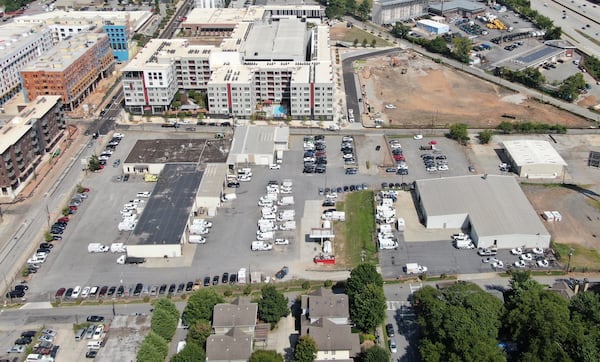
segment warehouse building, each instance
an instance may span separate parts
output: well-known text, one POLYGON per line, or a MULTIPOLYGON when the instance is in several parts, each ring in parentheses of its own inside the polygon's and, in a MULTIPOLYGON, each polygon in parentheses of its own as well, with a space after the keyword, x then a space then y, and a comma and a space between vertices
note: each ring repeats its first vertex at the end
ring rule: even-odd
POLYGON ((417 27, 424 30, 429 33, 439 35, 448 33, 450 30, 449 25, 435 21, 427 19, 422 19, 424 20, 418 20, 417 23, 417 27))
POLYGON ((128 257, 165 258, 178 257, 182 256, 182 244, 189 219, 194 207, 195 196, 201 181, 203 172, 198 170, 195 164, 186 164, 172 163, 164 166, 159 178, 146 207, 128 241, 127 252, 128 257))
POLYGON ((519 177, 530 178, 553 178, 562 177, 566 170, 567 164, 549 142, 541 140, 515 140, 513 141, 504 141, 504 147, 511 164, 513 170, 519 177))
POLYGON ((427 0, 375 0, 373 3, 373 22, 379 25, 395 25, 396 22, 408 20, 420 17, 427 14, 427 0))
POLYGON ((501 249, 508 249, 518 247, 532 248, 536 247, 545 248, 549 247, 551 237, 526 197, 515 178, 510 176, 486 175, 482 176, 464 176, 422 180, 416 181, 416 201, 421 220, 427 228, 436 229, 462 229, 469 234, 477 247, 488 247, 495 246, 501 249))
POLYGON ((486 9, 486 5, 480 2, 476 2, 465 0, 452 0, 450 1, 442 1, 441 3, 431 4, 429 6, 429 12, 435 15, 443 16, 447 18, 456 16, 463 17, 467 17, 471 18, 485 13, 486 9))
POLYGON ((238 165, 249 164, 266 166, 275 162, 274 161, 276 151, 281 151, 288 150, 289 131, 289 127, 249 126, 237 127, 232 144, 227 163, 230 168, 234 168, 238 165))
POLYGON ((227 176, 227 165, 224 163, 212 163, 206 165, 200 187, 196 196, 195 217, 202 217, 207 215, 211 217, 216 215, 218 209, 221 205, 221 200, 224 188, 224 182, 227 176))

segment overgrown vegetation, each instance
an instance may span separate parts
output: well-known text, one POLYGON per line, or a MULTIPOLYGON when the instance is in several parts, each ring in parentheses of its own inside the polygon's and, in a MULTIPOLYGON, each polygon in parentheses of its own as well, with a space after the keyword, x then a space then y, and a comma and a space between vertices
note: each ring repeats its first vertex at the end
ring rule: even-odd
POLYGON ((567 130, 566 126, 555 124, 557 125, 551 125, 542 123, 534 122, 517 122, 513 123, 506 121, 499 124, 496 128, 505 134, 516 133, 534 134, 537 133, 550 133, 565 134, 567 130))
POLYGON ((462 123, 457 123, 459 124, 452 124, 449 129, 449 134, 450 138, 455 140, 461 144, 463 145, 467 143, 470 139, 468 135, 468 127, 466 124, 462 123))
POLYGON ((494 75, 508 80, 512 82, 517 82, 525 85, 530 88, 538 89, 546 80, 538 68, 526 68, 522 70, 512 70, 502 67, 498 67, 494 69, 494 75))
POLYGON ((373 333, 376 326, 380 325, 385 319, 386 304, 386 300, 383 289, 383 278, 377 271, 374 265, 365 263, 359 265, 351 271, 350 278, 347 279, 346 290, 349 300, 350 318, 353 322, 356 328, 365 333, 373 333))
POLYGON ((586 56, 583 64, 586 69, 589 73, 591 75, 596 79, 600 79, 600 59, 594 56, 586 56))
POLYGON ((328 18, 333 19, 341 19, 345 15, 351 15, 362 21, 368 20, 371 9, 372 1, 370 0, 363 0, 358 3, 357 0, 318 0, 321 4, 326 6, 325 12, 328 18))
POLYGON ((572 102, 577 99, 578 95, 585 89, 586 83, 582 74, 581 73, 577 73, 571 76, 570 76, 563 81, 558 90, 554 95, 556 97, 567 101, 572 102))
POLYGON ((569 253, 572 252, 570 267, 570 271, 585 272, 591 272, 600 271, 600 253, 595 249, 589 249, 577 244, 567 244, 553 243, 552 247, 560 261, 564 265, 568 264, 569 253))
POLYGON ((346 237, 346 246, 348 261, 353 265, 357 265, 364 261, 369 261, 373 260, 376 252, 375 244, 372 240, 372 236, 375 230, 374 208, 373 201, 374 196, 372 191, 361 191, 348 194, 346 197, 345 207, 346 213, 345 231, 346 237))
POLYGON ((30 3, 34 2, 36 0, 0 0, 0 7, 3 7, 5 12, 10 12, 18 10, 27 5, 30 3))

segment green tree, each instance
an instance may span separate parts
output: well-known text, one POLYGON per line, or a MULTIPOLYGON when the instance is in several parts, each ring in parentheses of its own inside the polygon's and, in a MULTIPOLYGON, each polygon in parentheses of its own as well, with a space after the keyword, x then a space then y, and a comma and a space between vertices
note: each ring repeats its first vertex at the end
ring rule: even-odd
POLYGON ((366 48, 368 43, 368 42, 366 38, 363 38, 362 45, 362 47, 366 48))
POLYGON ((198 320, 196 323, 189 327, 189 328, 186 340, 189 343, 194 343, 204 348, 207 338, 211 335, 212 331, 212 327, 209 321, 202 320, 198 320))
POLYGON ((165 298, 161 298, 153 302, 153 306, 155 310, 160 309, 162 309, 166 311, 171 315, 178 320, 180 315, 180 314, 176 306, 170 299, 165 298))
POLYGON ((364 21, 368 19, 370 11, 371 11, 371 0, 362 0, 357 9, 356 16, 360 19, 358 20, 364 21))
POLYGON ((377 345, 375 345, 363 351, 361 361, 364 362, 373 362, 390 361, 390 354, 387 349, 385 349, 377 345))
POLYGON ((261 290, 262 296, 258 303, 258 314, 260 319, 271 324, 272 328, 282 317, 287 317, 290 313, 287 298, 272 285, 266 285, 261 290))
POLYGON ((372 284, 383 288, 383 278, 377 271, 373 264, 363 263, 351 270, 350 276, 347 280, 346 285, 346 294, 351 298, 362 290, 365 285, 372 284))
POLYGON ((383 322, 385 318, 386 304, 386 299, 384 293, 383 288, 373 284, 367 284, 363 289, 350 300, 350 316, 356 327, 364 332, 369 332, 373 331, 375 327, 383 322))
POLYGON ((136 357, 137 362, 164 362, 166 355, 161 355, 159 347, 155 346, 151 340, 144 339, 141 344, 136 357))
POLYGON ((161 309, 155 309, 152 315, 151 326, 151 330, 166 340, 170 341, 175 333, 177 326, 178 322, 178 318, 174 317, 167 310, 161 309))
POLYGON ((357 5, 356 0, 346 0, 345 3, 345 8, 347 13, 351 14, 355 14, 355 13, 357 10, 357 5))
POLYGON ((194 324, 198 321, 201 320, 212 321, 213 309, 216 304, 224 303, 224 299, 211 288, 204 288, 192 293, 184 310, 182 317, 182 324, 189 326, 194 324))
POLYGON ((463 63, 469 63, 470 59, 469 55, 473 45, 471 39, 464 37, 453 37, 452 42, 452 53, 454 57, 458 60, 463 63))
POLYGON ((565 79, 560 86, 557 92, 557 96, 562 99, 572 102, 578 97, 580 90, 585 89, 586 81, 581 73, 577 73, 565 79))
POLYGON ((295 347, 294 352, 294 362, 312 362, 315 360, 317 353, 317 348, 315 340, 309 335, 302 335, 299 339, 295 347))
POLYGON ((376 39, 372 39, 371 43, 371 47, 374 48, 376 47, 377 40, 376 39))
POLYGON ((161 355, 167 356, 169 347, 167 342, 164 338, 152 331, 150 331, 150 333, 144 338, 144 342, 150 343, 156 348, 157 352, 161 355))
POLYGON ((452 124, 449 129, 450 131, 450 138, 451 138, 458 141, 459 143, 464 144, 470 139, 468 135, 468 127, 466 124, 460 123, 456 123, 458 124, 452 124))
POLYGON ((275 351, 271 350, 255 350, 250 357, 250 362, 283 362, 284 360, 283 356, 275 351))
POLYGON ((481 144, 488 144, 490 141, 493 135, 493 134, 491 130, 485 130, 480 132, 479 131, 478 137, 481 144))
POLYGON ((449 54, 449 49, 443 37, 439 36, 437 37, 431 41, 425 44, 425 48, 430 51, 432 52, 446 55, 449 54))
POLYGON ((359 41, 356 37, 353 42, 353 46, 356 47, 357 47, 359 41))
POLYGON ((204 349, 200 346, 194 343, 187 342, 186 345, 182 351, 172 357, 170 361, 173 362, 192 362, 205 361, 206 357, 204 349))
POLYGON ((331 19, 337 18, 341 18, 344 14, 346 10, 345 7, 345 0, 330 0, 327 4, 325 11, 326 16, 331 19))
POLYGON ((392 34, 397 37, 399 38, 403 38, 407 37, 409 32, 411 31, 411 27, 400 22, 396 22, 392 30, 392 34))
POLYGON ((88 163, 88 169, 93 172, 99 170, 100 168, 100 164, 98 156, 94 154, 94 155, 91 156, 88 163))
POLYGON ((512 132, 514 128, 512 123, 507 121, 504 121, 500 123, 496 128, 501 131, 505 134, 508 134, 512 132))

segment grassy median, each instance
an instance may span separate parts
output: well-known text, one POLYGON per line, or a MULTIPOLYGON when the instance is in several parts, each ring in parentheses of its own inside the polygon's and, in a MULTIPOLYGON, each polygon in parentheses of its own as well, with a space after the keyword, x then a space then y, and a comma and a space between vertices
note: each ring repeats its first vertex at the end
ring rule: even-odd
POLYGON ((346 259, 350 267, 354 267, 362 262, 376 262, 376 248, 373 242, 373 234, 375 230, 374 207, 374 196, 373 191, 361 191, 346 194, 344 205, 344 210, 346 214, 345 229, 345 243, 346 259))

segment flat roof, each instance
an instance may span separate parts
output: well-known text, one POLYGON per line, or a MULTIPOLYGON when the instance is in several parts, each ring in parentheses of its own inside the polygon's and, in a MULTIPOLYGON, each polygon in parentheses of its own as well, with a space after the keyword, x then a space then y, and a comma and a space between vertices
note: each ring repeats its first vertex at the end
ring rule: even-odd
POLYGON ((265 9, 261 7, 252 7, 245 8, 195 8, 190 12, 188 13, 187 18, 182 24, 184 28, 188 25, 197 24, 216 24, 220 25, 227 24, 234 24, 240 22, 251 22, 262 19, 265 14, 265 9))
POLYGON ((249 126, 242 126, 235 129, 234 139, 232 144, 231 153, 234 154, 272 154, 275 149, 275 139, 281 140, 282 135, 278 136, 276 135, 280 132, 287 133, 289 136, 289 127, 280 127, 258 126, 251 125, 249 126))
POLYGON ((466 0, 454 0, 450 1, 446 1, 442 3, 429 4, 429 8, 440 12, 443 7, 444 13, 449 12, 460 10, 471 11, 485 11, 485 6, 480 3, 466 0))
POLYGON ((30 130, 32 122, 31 121, 42 117, 48 112, 61 100, 61 96, 38 96, 36 99, 29 103, 27 105, 22 111, 0 127, 0 154, 4 153, 8 148, 14 144, 30 130))
POLYGON ((226 138, 220 139, 180 138, 178 139, 154 139, 138 140, 126 158, 125 163, 135 164, 154 163, 183 163, 183 162, 207 164, 208 163, 224 163, 226 160, 231 147, 231 138, 226 138))
POLYGON ((226 177, 228 168, 225 163, 211 163, 206 165, 201 183, 196 197, 220 197, 221 193, 223 189, 223 181, 226 177))
MULTIPOLYGON (((3 49, 8 48, 14 43, 21 43, 23 39, 33 35, 39 34, 39 31, 45 30, 49 32, 49 30, 44 29, 42 25, 36 24, 24 24, 12 23, 0 26, 0 45, 3 49)), ((18 47, 23 44, 17 44, 18 47)))
POLYGON ((172 51, 175 52, 175 49, 187 47, 188 43, 187 39, 151 39, 121 71, 124 72, 132 71, 151 70, 149 67, 167 69, 172 66, 172 62, 158 62, 159 58, 166 56, 172 51))
POLYGON ((428 217, 433 216, 460 214, 468 214, 471 224, 476 228, 478 236, 512 235, 517 234, 538 235, 549 235, 515 178, 511 176, 488 175, 484 176, 478 175, 419 180, 416 181, 420 199, 428 217))
POLYGON ((90 50, 91 47, 104 38, 108 38, 108 35, 104 33, 94 33, 82 32, 73 35, 67 39, 60 42, 43 54, 24 67, 21 72, 36 72, 40 71, 51 72, 63 72, 74 62, 90 50))
POLYGON ((104 22, 108 21, 112 22, 123 23, 129 22, 131 30, 135 31, 149 19, 153 14, 149 11, 70 11, 56 10, 49 12, 44 12, 32 15, 23 15, 14 19, 14 23, 29 23, 56 22, 77 24, 83 22, 104 22))
POLYGON ((543 45, 538 48, 536 48, 516 58, 515 60, 523 64, 528 65, 536 62, 537 61, 542 61, 552 57, 565 51, 563 49, 547 45, 543 45))
POLYGON ((244 53, 246 61, 275 61, 279 60, 298 61, 306 61, 306 48, 307 38, 309 33, 306 27, 306 23, 301 22, 298 18, 293 17, 291 18, 283 18, 278 21, 260 22, 255 22, 248 35, 244 49, 244 53))
POLYGON ((509 141, 504 141, 503 143, 506 150, 517 165, 518 166, 537 164, 552 164, 556 165, 567 166, 567 164, 557 151, 552 146, 549 142, 542 140, 511 140, 509 141))
POLYGON ((195 196, 204 173, 197 169, 196 165, 190 164, 172 163, 165 166, 159 176, 157 183, 147 204, 130 238, 129 244, 148 245, 179 244, 186 227, 195 200, 195 196))

